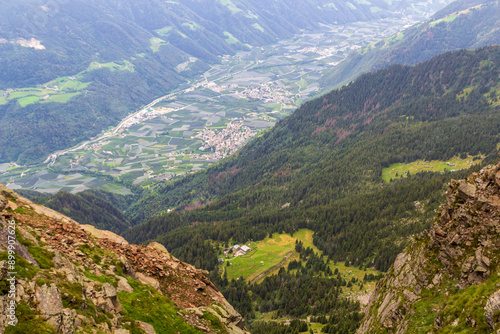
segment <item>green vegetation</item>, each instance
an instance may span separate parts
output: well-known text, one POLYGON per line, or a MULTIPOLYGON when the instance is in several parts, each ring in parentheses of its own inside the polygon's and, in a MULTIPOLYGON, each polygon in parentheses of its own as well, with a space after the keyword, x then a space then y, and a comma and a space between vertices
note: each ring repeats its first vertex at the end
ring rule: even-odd
POLYGON ((385 41, 390 43, 393 42, 401 40, 404 38, 404 32, 398 32, 390 37, 385 39, 385 41))
POLYGON ((18 322, 16 326, 7 326, 4 334, 22 334, 29 333, 50 334, 54 334, 58 332, 55 329, 45 321, 44 321, 42 317, 35 313, 25 301, 21 301, 16 308, 16 315, 18 322))
POLYGON ((430 27, 433 27, 439 23, 444 22, 451 22, 457 18, 459 16, 457 15, 450 15, 446 17, 445 18, 433 21, 429 23, 430 27))
POLYGON ((223 33, 226 38, 227 39, 225 39, 228 44, 234 44, 239 42, 240 41, 229 32, 225 31, 223 33))
MULTIPOLYGON (((287 267, 292 262, 301 261, 299 253, 296 248, 297 241, 301 243, 302 248, 311 248, 315 254, 322 256, 322 252, 317 249, 313 244, 313 232, 308 229, 301 229, 292 235, 274 233, 272 238, 269 237, 261 241, 253 243, 246 243, 252 248, 251 252, 245 255, 227 259, 222 270, 229 280, 244 277, 246 281, 259 283, 263 281, 265 277, 278 274, 281 267, 287 267)), ((357 282, 364 282, 363 290, 358 286, 351 286, 344 288, 342 295, 351 297, 357 295, 363 294, 374 289, 375 283, 380 277, 379 274, 371 269, 346 266, 344 263, 329 262, 328 265, 332 272, 339 273, 347 281, 355 280, 357 282), (377 279, 370 280, 372 277, 377 279)), ((306 261, 302 261, 304 265, 306 261)))
POLYGON ((35 96, 28 96, 30 97, 26 97, 18 99, 18 103, 22 106, 20 107, 24 107, 30 104, 35 103, 40 100, 40 98, 35 96))
POLYGON ((119 65, 114 62, 105 63, 93 62, 91 62, 87 70, 91 71, 103 68, 111 69, 109 70, 113 71, 117 69, 120 69, 122 66, 119 65))
POLYGON ((353 331, 360 319, 356 305, 346 303, 346 298, 358 296, 370 290, 381 275, 364 268, 372 266, 381 271, 387 270, 412 235, 419 233, 431 224, 447 183, 452 178, 461 178, 496 158, 496 147, 500 139, 496 130, 500 117, 487 92, 493 91, 498 84, 491 71, 500 53, 494 48, 449 53, 414 67, 397 66, 362 77, 349 86, 306 103, 287 119, 281 121, 232 157, 215 164, 209 169, 175 182, 151 188, 129 212, 136 214, 132 221, 144 221, 148 214, 162 208, 177 208, 174 212, 157 216, 125 233, 131 241, 144 242, 155 238, 180 258, 210 271, 211 277, 228 299, 250 322, 310 314, 312 304, 324 332, 353 331), (221 256, 221 245, 228 245, 246 244, 254 249, 249 254, 230 260, 216 268, 215 259, 221 256), (308 245, 293 249, 289 245, 299 239, 297 232, 308 239, 308 245), (313 293, 302 295, 302 288, 331 296, 328 301, 313 293), (411 172, 406 177, 391 180, 391 173, 411 172), (452 76, 436 79, 445 67, 452 76), (274 267, 290 252, 283 268, 274 267), (469 169, 442 172, 445 167, 469 169), (474 85, 466 96, 456 97, 474 85), (436 170, 424 167, 431 164, 436 170))
MULTIPOLYGON (((40 269, 32 265, 26 260, 20 256, 17 253, 13 256, 15 256, 15 268, 20 278, 21 277, 29 280, 35 277, 39 270, 40 269)), ((0 261, 4 261, 2 260, 8 261, 8 252, 4 251, 6 252, 0 252, 0 261)))
POLYGON ((163 40, 159 38, 155 37, 151 37, 150 40, 150 47, 153 52, 158 52, 161 46, 165 44, 166 42, 163 40))
POLYGON ((55 95, 48 98, 47 101, 63 103, 67 103, 71 98, 80 94, 82 94, 78 92, 74 92, 76 93, 71 93, 55 95))
POLYGON ((470 49, 498 43, 495 32, 499 28, 497 18, 499 3, 488 2, 484 3, 460 0, 451 3, 444 9, 436 13, 427 21, 409 28, 386 39, 363 48, 349 57, 333 69, 325 73, 321 81, 324 87, 340 87, 354 80, 363 73, 388 67, 393 64, 413 65, 448 51, 464 49, 470 49))
POLYGON ((162 36, 168 36, 172 30, 174 28, 170 26, 166 26, 166 27, 156 30, 157 33, 162 36))
MULTIPOLYGON (((132 279, 128 279, 128 283, 134 288, 134 293, 118 292, 119 299, 123 307, 124 322, 131 318, 140 321, 146 322, 152 325, 157 333, 194 333, 204 333, 200 330, 192 327, 185 322, 183 318, 178 315, 179 309, 166 297, 160 294, 154 289, 137 281, 132 279)), ((218 323, 212 322, 216 327, 218 323)))
POLYGON ((413 328, 415 333, 426 333, 433 328, 435 319, 439 316, 443 324, 440 329, 440 332, 449 334, 456 333, 466 333, 470 331, 471 325, 467 323, 467 318, 474 319, 477 324, 473 331, 480 333, 486 333, 490 331, 489 327, 484 314, 484 309, 487 300, 483 296, 489 296, 497 290, 497 285, 500 281, 500 275, 494 272, 483 284, 471 286, 465 289, 460 289, 455 286, 451 278, 447 277, 441 285, 441 289, 425 290, 422 295, 422 300, 416 303, 414 307, 415 312, 409 318, 409 328, 413 328))
POLYGON ((52 259, 55 255, 53 253, 48 251, 41 247, 36 246, 30 243, 28 246, 28 250, 29 252, 37 262, 39 265, 41 269, 50 269, 54 267, 54 263, 53 263, 52 259))
POLYGON ((462 160, 460 157, 455 157, 446 161, 427 161, 419 160, 409 163, 395 163, 382 170, 382 178, 385 182, 389 182, 398 178, 402 178, 407 177, 408 173, 413 174, 421 172, 439 172, 457 170, 467 169, 476 164, 481 162, 482 158, 478 156, 474 157, 470 156, 462 160))
POLYGON ((182 23, 182 25, 188 27, 190 30, 195 31, 201 28, 196 22, 184 22, 186 23, 182 23))
MULTIPOLYGON (((127 197, 94 190, 88 190, 77 194, 72 194, 65 191, 61 191, 51 196, 45 196, 36 192, 20 192, 25 196, 37 203, 61 212, 82 224, 89 224, 101 229, 119 233, 127 229, 130 225, 126 217, 117 206, 124 208, 135 198, 132 196, 127 197)), ((109 183, 108 188, 113 187, 109 183)))
MULTIPOLYGON (((104 275, 100 276, 98 276, 89 272, 90 271, 85 271, 84 274, 86 277, 98 282, 103 283, 108 283, 117 288, 118 280, 116 277, 104 275)), ((97 261, 93 261, 98 264, 99 262, 97 261)))
POLYGON ((241 11, 241 9, 236 6, 231 0, 219 0, 221 4, 222 4, 228 7, 232 14, 235 14, 241 11))
MULTIPOLYGON (((391 183, 383 182, 384 169, 396 163, 405 164, 417 161, 447 161, 457 156, 495 156, 499 138, 496 129, 500 116, 481 93, 498 85, 491 77, 491 69, 481 69, 481 63, 488 58, 492 64, 498 63, 498 46, 474 51, 461 51, 440 56, 414 67, 395 66, 390 69, 363 76, 351 85, 306 103, 288 118, 249 144, 235 156, 215 164, 209 169, 175 182, 151 188, 130 210, 133 224, 146 220, 153 213, 169 208, 178 209, 172 214, 160 216, 123 234, 132 242, 142 242, 155 238, 173 251, 197 236, 221 242, 243 243, 262 240, 274 233, 293 233, 304 227, 314 231, 314 245, 333 261, 347 262, 357 267, 371 263, 379 270, 386 270, 406 244, 407 237, 428 227, 442 198, 442 191, 449 180, 471 173, 466 170, 442 173, 422 171, 391 183), (464 99, 457 100, 455 96, 465 88, 470 87, 472 82, 482 83, 464 99), (198 202, 200 209, 185 211, 179 210, 198 202), (453 75, 436 79, 445 67, 453 75)), ((491 160, 487 158, 469 168, 475 169, 491 160)))
POLYGON ((216 316, 210 312, 206 311, 204 312, 203 313, 203 319, 208 320, 211 325, 210 327, 217 332, 223 334, 227 334, 228 332, 217 316, 216 316))
POLYGON ((256 319, 255 323, 251 324, 252 330, 272 327, 276 325, 260 323, 271 314, 272 319, 286 319, 290 317, 303 317, 309 315, 316 315, 318 319, 311 319, 312 322, 319 322, 328 326, 328 333, 349 333, 356 329, 361 318, 359 312, 359 303, 346 299, 342 295, 343 287, 350 288, 356 285, 362 287, 363 283, 354 278, 348 281, 342 277, 338 270, 332 271, 329 265, 324 261, 323 257, 318 255, 310 248, 304 248, 302 242, 297 242, 294 249, 299 255, 299 260, 290 262, 287 267, 283 267, 275 274, 264 278, 262 282, 257 284, 247 285, 243 277, 229 282, 225 274, 222 279, 215 279, 226 297, 242 314, 246 314, 248 319, 256 319))
POLYGON ((251 25, 253 26, 253 27, 258 30, 262 32, 264 32, 264 28, 259 25, 258 23, 255 23, 251 25))
MULTIPOLYGON (((16 100, 22 108, 37 102, 53 102, 66 103, 73 97, 79 95, 91 82, 84 83, 75 79, 70 79, 67 77, 62 77, 38 87, 25 88, 5 93, 6 95, 2 97, 0 104, 6 104, 10 101, 16 100), (46 87, 56 87, 54 86, 61 87, 56 89, 48 88, 46 87)), ((80 74, 76 76, 81 79, 83 74, 80 74)))
MULTIPOLYGON (((154 2, 125 0, 102 8, 99 4, 79 0, 69 4, 63 15, 55 17, 53 22, 45 27, 39 38, 47 48, 43 51, 19 46, 14 43, 2 43, 0 57, 3 70, 0 74, 0 112, 3 116, 0 125, 4 130, 0 138, 0 163, 14 161, 20 164, 34 164, 44 161, 48 154, 74 145, 97 135, 136 109, 171 91, 209 69, 210 65, 219 62, 220 55, 231 55, 242 49, 256 50, 265 45, 289 38, 304 28, 303 23, 308 21, 312 30, 339 20, 346 24, 374 18, 369 4, 356 4, 356 10, 351 11, 348 17, 342 16, 330 6, 322 7, 310 6, 306 12, 297 3, 287 4, 280 0, 270 8, 266 2, 256 4, 246 0, 241 2, 212 0, 211 7, 166 2, 157 7, 154 2), (83 85, 70 84, 62 89, 63 84, 57 84, 59 92, 51 84, 46 92, 44 85, 58 78, 67 78, 72 76, 83 85), (10 90, 20 91, 25 88, 33 92, 25 96, 13 99, 3 95, 10 90), (174 69, 192 56, 198 59, 179 73, 174 69), (91 20, 94 12, 102 12, 107 19, 103 21, 91 20), (143 13, 156 13, 152 16, 131 15, 137 5, 143 13), (177 8, 184 15, 172 15, 172 7, 177 8), (237 19, 217 20, 222 16, 230 17, 237 19)), ((40 10, 35 3, 6 2, 0 5, 0 14, 11 19, 4 32, 9 39, 25 27, 24 22, 39 22, 32 16, 40 10)), ((393 12, 402 10, 394 4, 388 4, 378 15, 390 17, 393 12)), ((421 11, 408 6, 407 13, 417 12, 421 15, 421 11)))
MULTIPOLYGON (((239 256, 228 260, 230 266, 226 268, 228 279, 235 279, 242 276, 249 281, 279 263, 287 253, 294 250, 295 242, 297 239, 286 234, 282 234, 274 233, 272 237, 269 237, 261 241, 253 243, 246 244, 253 249, 251 252, 243 256, 239 256)), ((309 231, 312 235, 312 231, 309 231)))

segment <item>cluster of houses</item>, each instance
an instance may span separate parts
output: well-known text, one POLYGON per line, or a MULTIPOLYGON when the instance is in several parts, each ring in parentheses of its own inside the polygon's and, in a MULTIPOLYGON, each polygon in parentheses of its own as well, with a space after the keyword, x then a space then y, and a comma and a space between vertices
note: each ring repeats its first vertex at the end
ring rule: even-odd
MULTIPOLYGON (((224 251, 224 256, 228 256, 232 249, 232 253, 234 257, 235 257, 247 254, 248 253, 251 251, 251 248, 245 245, 241 246, 239 245, 235 245, 231 248, 229 248, 224 251)), ((225 262, 223 258, 219 258, 219 263, 225 262)))
POLYGON ((236 256, 244 255, 251 251, 251 248, 245 245, 241 246, 238 245, 234 245, 233 248, 233 254, 236 258, 236 256))

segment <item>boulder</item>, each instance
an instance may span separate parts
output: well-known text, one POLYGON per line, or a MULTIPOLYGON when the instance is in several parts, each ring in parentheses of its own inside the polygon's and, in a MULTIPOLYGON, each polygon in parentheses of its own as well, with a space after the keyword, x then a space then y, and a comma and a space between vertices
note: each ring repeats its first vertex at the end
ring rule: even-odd
POLYGON ((145 284, 149 285, 158 290, 160 288, 160 284, 158 280, 152 277, 144 275, 145 274, 140 273, 136 273, 136 276, 138 280, 144 284, 145 284))
POLYGON ((125 278, 121 277, 119 281, 118 282, 118 288, 117 286, 118 291, 122 291, 126 292, 131 293, 135 290, 130 286, 125 278))
POLYGON ((142 330, 147 334, 156 334, 156 332, 153 326, 147 323, 138 321, 137 322, 142 330))
POLYGON ((152 242, 146 247, 153 249, 155 249, 166 255, 170 255, 170 254, 166 248, 161 244, 156 242, 152 242))
POLYGON ((130 331, 125 329, 117 329, 112 333, 115 334, 130 334, 130 331))
POLYGON ((461 198, 465 200, 475 198, 476 196, 476 186, 465 181, 461 181, 458 188, 458 193, 461 198))
POLYGON ((100 230, 91 225, 80 225, 80 227, 88 233, 99 239, 108 239, 116 243, 127 245, 128 245, 128 242, 122 237, 110 231, 102 230, 100 230))
POLYGON ((107 311, 106 312, 118 313, 122 311, 122 307, 117 297, 117 289, 108 283, 104 283, 102 287, 102 291, 103 295, 102 297, 105 301, 100 301, 99 306, 100 306, 107 311))
POLYGON ((495 177, 495 183, 498 184, 496 185, 500 187, 500 170, 496 172, 495 177))
POLYGON ((69 309, 64 309, 62 315, 61 327, 60 328, 58 333, 65 334, 74 334, 75 332, 75 323, 77 316, 77 314, 75 310, 69 309))
POLYGON ((124 274, 131 277, 135 279, 137 279, 135 271, 132 266, 128 260, 125 256, 121 256, 120 259, 120 260, 123 264, 123 268, 122 269, 124 274))
POLYGON ((46 284, 41 287, 39 287, 36 292, 36 297, 39 303, 38 307, 42 315, 53 316, 61 314, 63 310, 63 305, 59 290, 54 283, 49 288, 46 284))
POLYGON ((102 287, 102 289, 105 298, 112 298, 117 296, 117 289, 108 283, 104 283, 102 287))

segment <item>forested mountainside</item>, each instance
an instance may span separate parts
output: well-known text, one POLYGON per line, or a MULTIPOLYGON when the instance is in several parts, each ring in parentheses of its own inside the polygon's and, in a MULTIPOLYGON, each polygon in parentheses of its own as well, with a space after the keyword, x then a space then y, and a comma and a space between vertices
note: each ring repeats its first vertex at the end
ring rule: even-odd
MULTIPOLYGON (((153 189, 127 211, 133 224, 142 223, 123 234, 129 241, 140 242, 156 239, 175 253, 187 252, 195 238, 240 242, 262 239, 271 232, 292 232, 304 227, 315 230, 314 242, 330 259, 346 261, 356 265, 369 264, 385 271, 406 244, 407 237, 429 226, 442 196, 443 184, 465 172, 437 173, 425 172, 434 159, 444 161, 454 156, 480 163, 483 158, 495 156, 500 118, 498 111, 500 46, 492 46, 472 51, 461 51, 443 54, 413 67, 397 65, 363 76, 348 86, 306 103, 293 114, 247 145, 238 153, 205 170, 168 185, 160 185, 153 189), (388 167, 396 163, 410 163, 422 166, 419 173, 404 171, 383 179, 388 167), (166 213, 168 208, 175 208, 174 212, 166 213)), ((205 261, 202 265, 207 268, 215 266, 205 261)))
POLYGON ((0 319, 0 332, 8 334, 19 333, 113 333, 117 334, 138 333, 245 333, 244 321, 208 278, 206 272, 176 259, 160 244, 152 243, 147 246, 130 245, 122 238, 108 231, 99 230, 89 225, 82 225, 52 210, 30 202, 0 184, 0 276, 1 282, 0 297, 2 308, 0 319), (10 308, 14 304, 15 318, 10 317, 10 308))
POLYGON ((399 64, 412 65, 429 59, 444 52, 462 49, 474 49, 488 45, 500 44, 500 1, 480 0, 459 0, 453 2, 427 20, 386 39, 368 46, 355 52, 344 61, 330 71, 325 73, 322 82, 325 87, 339 87, 356 79, 360 74, 384 68, 392 64, 399 64))
POLYGON ((0 13, 4 19, 0 24, 0 127, 0 162, 16 161, 23 164, 42 161, 48 153, 71 146, 98 133, 119 122, 124 116, 205 70, 222 55, 290 37, 301 29, 309 29, 325 23, 359 21, 395 15, 421 15, 442 7, 443 1, 391 1, 373 0, 352 4, 331 0, 274 1, 271 7, 267 1, 189 1, 131 0, 81 1, 56 0, 48 2, 40 0, 3 1, 0 5, 0 13))
POLYGON ((88 224, 103 230, 107 230, 119 234, 131 227, 127 217, 122 212, 130 205, 134 198, 133 196, 122 196, 97 190, 87 190, 76 194, 72 194, 66 191, 59 191, 58 193, 51 195, 29 190, 19 190, 19 194, 28 198, 34 202, 60 212, 82 224, 88 224))
POLYGON ((414 242, 398 256, 385 278, 378 282, 376 289, 365 311, 365 317, 357 333, 385 333, 389 332, 406 333, 495 333, 499 328, 500 291, 498 290, 500 277, 497 269, 500 257, 499 223, 500 189, 500 165, 483 169, 460 181, 453 180, 449 185, 445 203, 440 207, 437 218, 431 229, 416 238, 414 242))

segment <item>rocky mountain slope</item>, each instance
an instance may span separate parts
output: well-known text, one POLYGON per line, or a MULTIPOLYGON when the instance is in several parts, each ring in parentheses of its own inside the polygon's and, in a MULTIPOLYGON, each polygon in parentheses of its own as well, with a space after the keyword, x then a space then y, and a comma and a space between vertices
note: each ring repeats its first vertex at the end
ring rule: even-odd
POLYGON ((386 277, 378 283, 366 309, 366 316, 357 333, 489 333, 499 329, 500 291, 500 275, 497 270, 500 259, 500 164, 495 167, 485 168, 463 180, 450 182, 446 201, 440 208, 436 221, 430 230, 417 239, 402 253, 397 258, 386 277))
POLYGON ((399 64, 412 65, 427 60, 436 55, 449 51, 463 49, 474 49, 488 45, 500 43, 500 2, 488 0, 459 0, 453 2, 427 20, 395 35, 359 50, 329 72, 324 73, 322 82, 325 87, 337 87, 355 80, 360 74, 384 68, 392 64, 399 64))
POLYGON ((160 244, 152 243, 147 246, 130 245, 121 237, 111 232, 98 230, 89 225, 82 225, 52 210, 33 203, 0 185, 0 332, 5 333, 183 333, 245 333, 243 319, 226 300, 209 279, 206 272, 176 259, 160 244))

